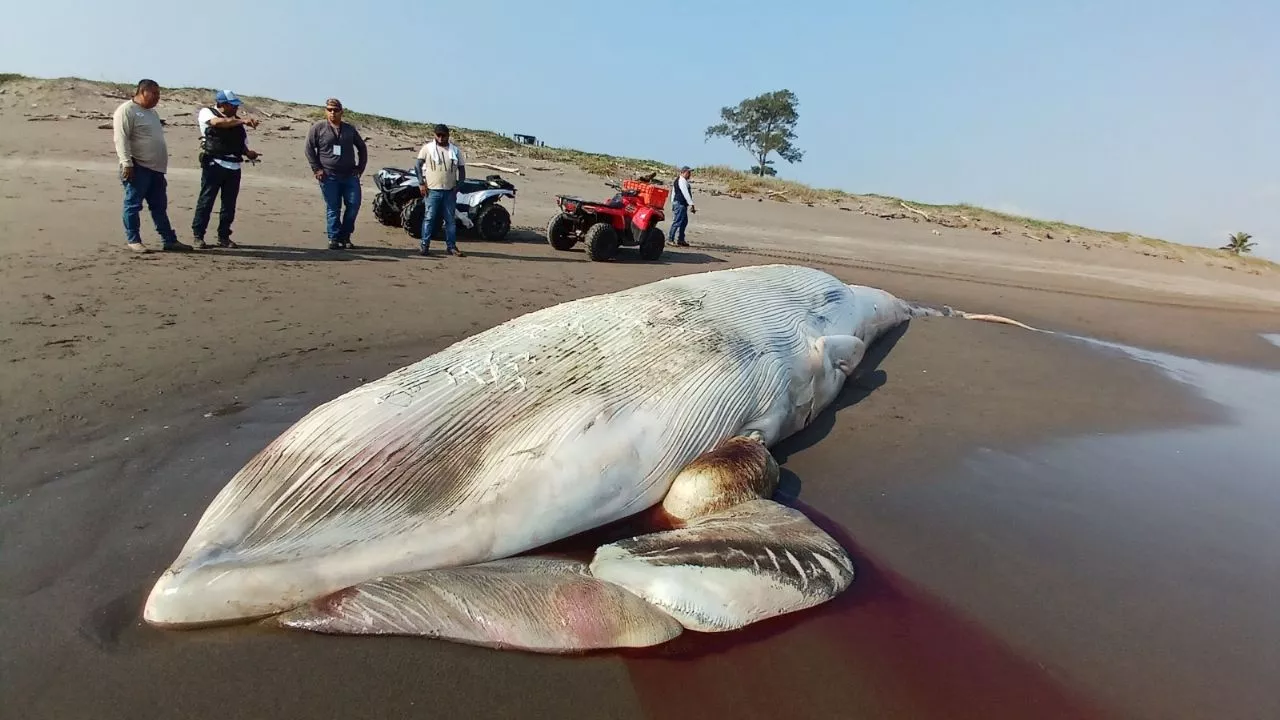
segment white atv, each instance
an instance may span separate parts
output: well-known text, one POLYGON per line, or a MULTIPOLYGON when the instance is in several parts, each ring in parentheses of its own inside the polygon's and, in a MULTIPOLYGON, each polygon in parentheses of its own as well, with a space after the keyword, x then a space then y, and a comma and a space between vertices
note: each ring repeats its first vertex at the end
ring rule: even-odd
MULTIPOLYGON (((487 176, 482 180, 469 178, 458 183, 455 210, 459 234, 473 234, 485 240, 498 241, 506 238, 511 226, 511 214, 499 201, 503 197, 515 198, 516 187, 497 174, 487 176)), ((424 198, 420 195, 419 182, 414 171, 384 166, 374 176, 374 184, 378 191, 372 202, 372 211, 381 224, 392 226, 399 225, 411 236, 419 240, 425 212, 424 198)))

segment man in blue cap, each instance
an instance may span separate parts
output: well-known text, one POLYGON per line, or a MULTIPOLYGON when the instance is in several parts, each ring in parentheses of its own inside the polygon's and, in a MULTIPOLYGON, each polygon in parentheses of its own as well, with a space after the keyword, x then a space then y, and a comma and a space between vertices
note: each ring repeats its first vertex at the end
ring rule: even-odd
POLYGON ((671 195, 673 214, 673 219, 670 227, 668 241, 682 247, 688 246, 685 236, 685 232, 688 225, 690 212, 696 213, 696 207, 693 202, 689 180, 691 173, 691 168, 686 165, 680 168, 672 189, 671 195))
POLYGON ((192 224, 192 230, 196 248, 205 249, 212 247, 204 239, 215 197, 221 192, 217 243, 219 247, 238 247, 231 239, 241 176, 241 164, 244 159, 256 160, 261 154, 248 148, 246 127, 257 128, 258 120, 238 117, 238 111, 243 102, 232 91, 220 90, 216 94, 214 107, 202 107, 197 118, 202 148, 199 157, 201 168, 201 184, 192 224))

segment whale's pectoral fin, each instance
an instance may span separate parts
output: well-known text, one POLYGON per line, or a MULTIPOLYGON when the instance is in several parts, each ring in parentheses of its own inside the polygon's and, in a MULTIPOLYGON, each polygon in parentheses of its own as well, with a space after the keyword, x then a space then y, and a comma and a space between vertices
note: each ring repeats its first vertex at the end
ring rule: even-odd
POLYGON ((646 647, 671 640, 684 630, 671 616, 622 588, 591 576, 585 562, 552 556, 528 556, 499 560, 470 566, 388 576, 359 584, 298 607, 272 620, 275 625, 323 633, 350 635, 395 635, 428 637, 487 647, 549 653, 579 652, 613 647, 646 647))
POLYGON ((867 348, 867 343, 860 338, 849 335, 831 335, 820 337, 817 341, 815 350, 821 354, 822 360, 826 366, 840 371, 846 378, 852 374, 865 355, 867 348))
POLYGON ((694 520, 682 528, 625 539, 599 548, 589 568, 594 576, 631 591, 676 618, 686 629, 707 632, 732 630, 768 618, 809 608, 830 600, 849 586, 855 574, 851 560, 837 542, 797 510, 769 500, 755 499, 694 520))

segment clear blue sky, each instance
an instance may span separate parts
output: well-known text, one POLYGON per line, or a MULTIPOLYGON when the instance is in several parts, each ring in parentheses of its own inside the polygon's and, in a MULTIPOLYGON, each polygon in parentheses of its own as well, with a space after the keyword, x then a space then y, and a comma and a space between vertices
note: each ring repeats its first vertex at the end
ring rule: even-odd
POLYGON ((1115 0, 848 2, 519 2, 361 2, 352 0, 92 3, 44 0, 10 6, 0 71, 132 82, 145 75, 168 85, 228 87, 240 92, 318 103, 336 94, 353 110, 538 136, 551 144, 686 163, 750 166, 750 156, 723 140, 702 140, 721 107, 765 91, 789 87, 800 97, 799 145, 807 154, 800 165, 779 164, 780 175, 816 185, 901 196, 926 202, 964 202, 1113 230, 1128 230, 1194 244, 1219 245, 1232 230, 1252 232, 1260 254, 1280 261, 1280 5, 1276 0, 1115 0), (229 18, 223 37, 210 19, 229 18))

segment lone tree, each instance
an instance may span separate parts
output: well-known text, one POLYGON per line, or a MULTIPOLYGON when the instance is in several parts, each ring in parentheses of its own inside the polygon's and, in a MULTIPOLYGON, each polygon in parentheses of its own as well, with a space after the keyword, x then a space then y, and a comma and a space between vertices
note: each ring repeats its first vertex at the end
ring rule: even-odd
POLYGON ((739 146, 751 152, 756 161, 751 170, 752 174, 760 176, 777 175, 768 156, 773 152, 789 163, 799 163, 804 154, 791 143, 796 139, 794 128, 798 120, 797 97, 791 90, 783 89, 743 100, 735 107, 722 107, 720 114, 723 122, 707 128, 705 138, 726 137, 739 146))
POLYGON ((1235 255, 1246 254, 1250 253, 1256 244, 1251 241, 1252 236, 1246 232, 1238 232, 1229 236, 1228 242, 1223 246, 1220 249, 1229 251, 1235 255))

